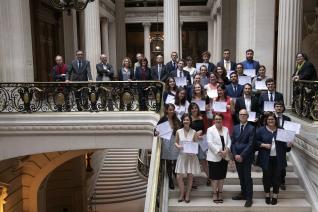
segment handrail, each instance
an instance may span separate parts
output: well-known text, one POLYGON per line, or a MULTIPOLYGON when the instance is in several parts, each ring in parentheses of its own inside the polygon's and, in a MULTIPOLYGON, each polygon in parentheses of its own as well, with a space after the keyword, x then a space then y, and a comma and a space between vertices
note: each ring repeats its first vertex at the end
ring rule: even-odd
POLYGON ((292 107, 292 111, 297 115, 302 118, 306 118, 318 121, 318 81, 300 80, 293 82, 293 90, 292 107))
POLYGON ((154 137, 153 141, 152 152, 149 174, 148 180, 147 191, 145 202, 144 212, 156 212, 157 199, 157 195, 159 180, 160 166, 161 146, 162 140, 158 137, 154 137))
MULTIPOLYGON (((137 171, 141 173, 144 177, 148 177, 149 175, 149 164, 147 158, 148 157, 146 152, 146 154, 143 158, 143 160, 141 157, 139 152, 138 157, 137 171)), ((142 150, 140 151, 144 151, 146 150, 142 150)))

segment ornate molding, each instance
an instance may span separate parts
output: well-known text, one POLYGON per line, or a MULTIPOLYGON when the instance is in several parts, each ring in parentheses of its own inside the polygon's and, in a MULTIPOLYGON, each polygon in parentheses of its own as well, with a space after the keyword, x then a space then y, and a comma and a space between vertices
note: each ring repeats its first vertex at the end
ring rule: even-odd
POLYGON ((318 161, 318 146, 313 144, 303 137, 299 136, 296 136, 294 142, 294 146, 303 152, 308 156, 309 156, 313 159, 317 161, 318 161))

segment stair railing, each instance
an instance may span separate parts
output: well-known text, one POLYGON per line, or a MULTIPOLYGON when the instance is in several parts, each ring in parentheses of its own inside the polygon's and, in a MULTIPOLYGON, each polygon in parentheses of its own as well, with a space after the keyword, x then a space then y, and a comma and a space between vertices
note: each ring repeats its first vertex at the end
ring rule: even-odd
POLYGON ((138 163, 137 168, 140 173, 145 177, 147 178, 149 174, 149 166, 150 166, 148 158, 148 150, 144 149, 140 149, 139 151, 138 158, 138 163))
POLYGON ((94 191, 88 199, 88 205, 87 203, 88 207, 88 210, 86 211, 91 212, 97 212, 96 205, 96 203, 94 203, 94 199, 97 199, 95 198, 96 196, 96 192, 94 188, 94 191))

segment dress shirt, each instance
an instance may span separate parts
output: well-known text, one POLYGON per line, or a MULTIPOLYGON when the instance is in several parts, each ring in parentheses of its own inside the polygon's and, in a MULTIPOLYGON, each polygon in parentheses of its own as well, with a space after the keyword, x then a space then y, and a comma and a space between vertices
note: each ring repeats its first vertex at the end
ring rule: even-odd
POLYGON ((275 101, 275 91, 271 91, 273 92, 268 91, 268 97, 269 101, 275 101), (271 98, 272 95, 272 100, 271 98))
POLYGON ((183 71, 178 69, 177 72, 177 76, 179 77, 183 77, 183 71))
POLYGON ((229 61, 224 60, 224 66, 227 71, 227 72, 231 71, 231 62, 229 61))
POLYGON ((78 60, 78 69, 81 69, 82 63, 82 61, 80 60, 78 60))
POLYGON ((255 69, 254 66, 253 61, 249 62, 247 59, 246 68, 244 69, 255 69))
POLYGON ((159 78, 161 78, 162 64, 158 64, 158 80, 162 80, 159 78))
POLYGON ((275 139, 273 136, 272 141, 270 152, 270 156, 276 156, 276 148, 275 139))
POLYGON ((283 119, 282 114, 279 114, 275 113, 275 114, 277 118, 279 127, 283 127, 283 119))
POLYGON ((246 108, 247 111, 251 111, 251 96, 248 96, 244 95, 244 99, 246 108))

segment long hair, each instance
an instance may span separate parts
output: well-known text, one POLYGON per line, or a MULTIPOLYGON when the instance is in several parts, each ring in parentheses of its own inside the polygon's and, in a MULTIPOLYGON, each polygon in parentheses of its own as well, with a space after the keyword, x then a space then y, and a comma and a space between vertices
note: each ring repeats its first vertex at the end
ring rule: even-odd
POLYGON ((186 91, 183 87, 179 87, 181 88, 178 88, 175 96, 175 105, 185 105, 187 99, 187 95, 186 91), (184 91, 185 93, 185 95, 183 99, 180 99, 179 97, 179 93, 181 92, 184 91))
POLYGON ((182 115, 181 120, 181 125, 182 129, 184 126, 183 122, 186 117, 188 117, 190 121, 190 127, 192 123, 192 119, 190 115, 191 114, 186 113, 182 115))
MULTIPOLYGON (((220 84, 216 87, 219 88, 221 88, 224 92, 224 99, 227 99, 227 95, 226 88, 224 84, 220 84)), ((219 96, 215 99, 219 100, 219 96)))
MULTIPOLYGON (((169 83, 169 81, 172 79, 175 83, 175 79, 172 77, 168 77, 168 78, 165 83, 165 87, 166 91, 169 91, 170 90, 169 83)), ((173 90, 176 90, 177 88, 176 83, 175 86, 174 85, 173 90)))
POLYGON ((124 68, 124 61, 127 59, 129 62, 129 68, 131 68, 132 64, 131 59, 129 57, 125 57, 122 61, 122 65, 124 68))
MULTIPOLYGON (((173 135, 175 135, 177 130, 180 128, 181 124, 178 118, 177 117, 177 116, 175 112, 172 118, 173 128, 173 135)), ((164 107, 165 109, 164 113, 167 117, 167 112, 170 106, 171 107, 174 109, 175 109, 175 108, 174 104, 170 103, 168 105, 167 103, 164 107)))
POLYGON ((193 84, 192 93, 192 99, 195 95, 195 86, 198 85, 199 85, 201 89, 200 96, 201 94, 201 99, 204 100, 205 98, 205 92, 203 86, 199 83, 195 83, 197 84, 193 84))

